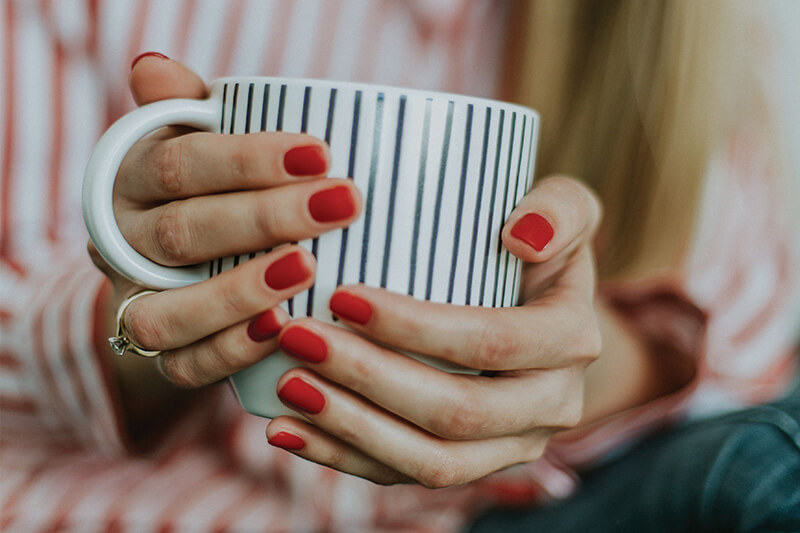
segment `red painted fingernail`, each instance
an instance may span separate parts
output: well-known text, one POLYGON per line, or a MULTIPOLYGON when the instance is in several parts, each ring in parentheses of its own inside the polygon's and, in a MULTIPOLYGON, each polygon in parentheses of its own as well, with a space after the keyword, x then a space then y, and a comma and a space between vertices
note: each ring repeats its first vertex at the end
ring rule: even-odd
POLYGON ((265 282, 273 289, 278 290, 282 290, 307 280, 312 273, 305 263, 299 252, 292 252, 282 257, 271 264, 267 269, 265 273, 265 282))
POLYGON ((309 384, 301 379, 293 376, 279 391, 278 395, 282 400, 299 409, 312 414, 318 414, 324 408, 325 400, 321 393, 309 384))
POLYGON ((279 333, 282 327, 273 310, 267 310, 251 321, 247 329, 248 336, 255 342, 261 342, 270 339, 279 333))
POLYGON ((371 319, 373 311, 371 305, 367 301, 360 297, 347 292, 337 292, 330 298, 329 307, 331 311, 343 319, 364 325, 371 319))
POLYGON ((351 217, 355 212, 356 206, 349 187, 345 186, 337 186, 317 192, 311 196, 308 203, 309 211, 312 216, 316 221, 325 223, 343 220, 351 217))
POLYGON ((161 53, 153 51, 149 51, 142 53, 134 58, 131 64, 131 71, 137 63, 144 57, 155 57, 163 59, 169 59, 169 57, 161 53))
POLYGON ((299 450, 305 447, 305 442, 298 436, 285 432, 280 432, 268 439, 268 444, 288 450, 299 450))
POLYGON ((553 236, 554 232, 552 227, 548 221, 543 217, 535 213, 530 213, 521 218, 513 227, 511 231, 511 235, 523 241, 532 247, 537 251, 541 251, 549 243, 553 236))
POLYGON ((284 158, 284 168, 288 174, 296 176, 306 176, 322 174, 327 170, 327 163, 323 149, 317 145, 306 145, 292 148, 285 153, 284 158))
POLYGON ((319 363, 323 361, 327 358, 327 347, 323 339, 315 333, 305 328, 298 326, 292 326, 284 332, 280 340, 280 347, 289 354, 312 363, 319 363))

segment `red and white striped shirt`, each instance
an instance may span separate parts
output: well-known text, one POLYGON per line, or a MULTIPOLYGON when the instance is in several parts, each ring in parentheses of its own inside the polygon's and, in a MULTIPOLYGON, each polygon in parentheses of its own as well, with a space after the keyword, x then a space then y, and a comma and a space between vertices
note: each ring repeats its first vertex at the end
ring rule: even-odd
POLYGON ((796 333, 800 287, 800 254, 791 235, 776 230, 771 217, 776 200, 768 164, 758 158, 754 141, 740 136, 712 163, 694 253, 682 272, 667 280, 654 280, 608 289, 608 297, 653 344, 697 360, 697 380, 686 390, 597 424, 556 443, 542 460, 507 470, 464 487, 435 491, 412 486, 382 487, 303 461, 265 444, 264 421, 243 412, 225 388, 210 388, 203 401, 172 427, 151 457, 129 454, 104 354, 96 354, 93 344, 94 309, 103 279, 88 259, 79 199, 83 169, 94 142, 111 122, 132 107, 126 84, 130 59, 145 50, 157 50, 182 61, 209 80, 224 75, 277 75, 357 80, 487 96, 495 95, 506 3, 475 0, 169 0, 6 0, 0 7, 0 172, 0 531, 50 531, 455 531, 477 510, 493 502, 527 502, 570 494, 579 482, 574 467, 592 461, 674 417, 767 400, 781 392, 792 374, 790 347, 796 333))

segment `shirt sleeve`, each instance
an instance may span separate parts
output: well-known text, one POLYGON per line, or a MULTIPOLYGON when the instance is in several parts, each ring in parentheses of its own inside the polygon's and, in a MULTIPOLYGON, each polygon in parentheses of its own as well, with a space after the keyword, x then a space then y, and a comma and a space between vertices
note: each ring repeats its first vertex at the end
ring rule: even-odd
MULTIPOLYGON (((0 387, 0 435, 11 437, 14 444, 88 447, 111 453, 124 449, 124 440, 108 368, 104 363, 105 354, 98 353, 94 341, 95 308, 104 288, 105 278, 93 266, 87 255, 54 261, 43 261, 51 268, 27 270, 5 263, 0 271, 2 334, 0 341, 0 365, 3 369, 0 387)), ((50 257, 62 257, 56 249, 50 257)))

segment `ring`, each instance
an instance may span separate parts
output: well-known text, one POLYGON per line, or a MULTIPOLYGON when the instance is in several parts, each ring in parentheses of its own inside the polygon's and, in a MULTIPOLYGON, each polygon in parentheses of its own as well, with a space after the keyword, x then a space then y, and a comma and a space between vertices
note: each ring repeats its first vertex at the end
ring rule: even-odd
POLYGON ((155 293, 158 291, 146 290, 133 295, 122 302, 118 308, 116 336, 108 338, 109 345, 114 353, 120 356, 124 355, 126 351, 130 351, 138 355, 145 357, 156 357, 163 352, 159 350, 146 350, 138 346, 128 338, 124 325, 124 313, 131 302, 142 296, 155 293))

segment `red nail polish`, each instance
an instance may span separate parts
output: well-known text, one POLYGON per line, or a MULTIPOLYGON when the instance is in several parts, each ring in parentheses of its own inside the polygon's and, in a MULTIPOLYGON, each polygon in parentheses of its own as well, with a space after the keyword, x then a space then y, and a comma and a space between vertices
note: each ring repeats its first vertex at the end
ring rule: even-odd
POLYGON ((312 363, 319 363, 323 361, 327 358, 327 347, 323 339, 313 332, 300 326, 292 326, 284 332, 280 340, 280 346, 283 350, 292 355, 312 363))
POLYGON ((305 447, 305 442, 298 436, 285 432, 280 432, 268 439, 268 444, 288 450, 299 450, 305 447))
POLYGON ((270 339, 279 333, 282 327, 273 310, 267 310, 254 319, 248 326, 247 331, 249 338, 255 342, 261 342, 270 339))
POLYGON ((549 243, 553 236, 554 232, 552 227, 548 221, 543 217, 535 213, 530 213, 521 218, 513 227, 511 231, 512 236, 523 241, 532 247, 537 251, 541 251, 549 243))
POLYGON ((282 290, 307 280, 311 274, 310 270, 306 265, 299 252, 292 252, 282 257, 271 264, 267 269, 265 273, 265 281, 273 290, 282 290))
POLYGON ((149 51, 140 54, 134 58, 131 64, 131 71, 137 63, 144 57, 155 57, 163 59, 169 59, 169 57, 165 55, 158 52, 153 51, 149 51))
POLYGON ((327 170, 327 163, 323 149, 317 145, 306 145, 292 148, 285 153, 284 158, 284 168, 288 174, 296 176, 306 176, 322 174, 327 170))
POLYGON ((364 299, 348 292, 341 291, 336 293, 330 298, 329 307, 331 311, 343 319, 364 325, 371 319, 373 311, 371 305, 364 299))
POLYGON ((310 197, 308 205, 310 214, 316 221, 325 223, 338 221, 346 219, 352 216, 355 212, 356 207, 350 189, 346 186, 338 186, 332 188, 320 191, 314 194, 310 197))
POLYGON ((293 377, 279 390, 278 395, 282 400, 295 407, 311 414, 318 414, 324 408, 325 400, 321 393, 309 384, 297 377, 293 377))

